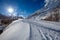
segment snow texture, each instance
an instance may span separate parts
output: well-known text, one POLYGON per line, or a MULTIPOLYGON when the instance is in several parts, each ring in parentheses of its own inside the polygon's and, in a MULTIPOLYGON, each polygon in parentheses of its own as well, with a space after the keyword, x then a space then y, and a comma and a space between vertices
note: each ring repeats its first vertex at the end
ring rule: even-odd
POLYGON ((12 22, 8 27, 10 28, 6 28, 4 32, 0 35, 0 40, 60 40, 60 26, 54 24, 50 24, 52 23, 50 22, 43 21, 37 22, 33 20, 28 20, 24 19, 26 20, 19 20, 12 22))

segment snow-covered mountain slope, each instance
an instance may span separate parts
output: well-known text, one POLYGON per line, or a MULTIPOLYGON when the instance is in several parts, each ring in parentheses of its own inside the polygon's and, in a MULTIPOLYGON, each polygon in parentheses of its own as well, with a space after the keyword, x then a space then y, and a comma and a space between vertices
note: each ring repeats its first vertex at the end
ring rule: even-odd
POLYGON ((43 17, 41 18, 46 20, 49 21, 58 21, 59 23, 60 19, 60 6, 59 6, 55 8, 49 12, 43 17))
POLYGON ((36 11, 31 15, 27 18, 30 19, 40 19, 46 15, 47 13, 48 15, 51 11, 55 11, 53 9, 59 6, 60 6, 60 0, 47 0, 45 1, 46 3, 43 8, 40 9, 36 11))
POLYGON ((15 21, 8 26, 9 28, 6 29, 0 36, 0 40, 60 40, 60 26, 53 24, 50 23, 45 21, 38 21, 40 22, 32 20, 28 20, 24 19, 26 20, 19 20, 15 21))

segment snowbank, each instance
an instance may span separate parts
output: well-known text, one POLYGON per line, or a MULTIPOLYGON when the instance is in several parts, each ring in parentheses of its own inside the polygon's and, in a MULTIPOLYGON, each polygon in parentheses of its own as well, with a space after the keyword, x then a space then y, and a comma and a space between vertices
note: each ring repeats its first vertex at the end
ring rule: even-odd
POLYGON ((29 38, 30 29, 29 24, 25 23, 22 22, 18 20, 19 21, 16 21, 12 23, 8 26, 9 28, 4 31, 0 36, 0 40, 25 40, 29 39, 28 36, 29 38))

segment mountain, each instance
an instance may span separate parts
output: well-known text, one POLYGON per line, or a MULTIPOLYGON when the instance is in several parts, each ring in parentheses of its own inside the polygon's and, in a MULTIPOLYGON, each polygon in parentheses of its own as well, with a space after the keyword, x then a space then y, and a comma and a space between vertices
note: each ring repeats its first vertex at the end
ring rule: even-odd
POLYGON ((54 9, 58 8, 60 5, 60 0, 46 0, 46 3, 43 8, 40 9, 36 11, 26 19, 32 19, 39 20, 43 18, 45 19, 47 16, 45 15, 50 14, 50 12, 54 11, 54 9))
POLYGON ((49 12, 43 17, 41 18, 46 20, 49 21, 60 21, 60 6, 57 7, 53 9, 53 10, 49 12))

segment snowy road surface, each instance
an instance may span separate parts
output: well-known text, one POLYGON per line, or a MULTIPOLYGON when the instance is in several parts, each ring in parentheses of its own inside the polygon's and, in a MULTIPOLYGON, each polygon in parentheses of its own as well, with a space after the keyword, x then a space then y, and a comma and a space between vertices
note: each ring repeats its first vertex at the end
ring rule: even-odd
POLYGON ((0 40, 60 40, 60 26, 58 25, 52 24, 48 22, 44 21, 40 21, 28 20, 18 20, 16 21, 15 21, 8 26, 0 36, 0 40))

